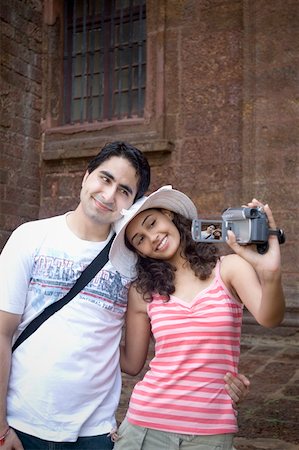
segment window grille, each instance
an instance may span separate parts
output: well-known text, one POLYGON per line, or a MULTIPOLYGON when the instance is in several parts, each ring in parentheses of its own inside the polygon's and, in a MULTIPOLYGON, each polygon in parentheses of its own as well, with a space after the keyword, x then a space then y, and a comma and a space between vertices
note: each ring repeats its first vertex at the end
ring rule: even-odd
POLYGON ((145 94, 146 46, 146 0, 65 0, 64 21, 64 124, 110 120, 143 116, 145 94))

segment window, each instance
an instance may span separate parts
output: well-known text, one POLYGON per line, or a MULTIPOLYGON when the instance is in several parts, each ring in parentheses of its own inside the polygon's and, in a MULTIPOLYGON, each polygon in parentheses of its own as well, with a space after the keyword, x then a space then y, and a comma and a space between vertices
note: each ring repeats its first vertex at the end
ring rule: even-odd
POLYGON ((69 0, 64 2, 65 6, 64 15, 64 99, 63 107, 64 113, 63 124, 68 124, 119 119, 143 116, 145 98, 146 48, 146 0, 69 0))

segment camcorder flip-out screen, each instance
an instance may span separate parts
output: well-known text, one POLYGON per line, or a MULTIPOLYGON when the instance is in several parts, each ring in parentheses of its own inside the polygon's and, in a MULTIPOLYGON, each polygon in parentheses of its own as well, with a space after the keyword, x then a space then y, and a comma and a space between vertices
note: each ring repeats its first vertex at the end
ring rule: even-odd
POLYGON ((225 242, 226 234, 225 225, 222 220, 194 219, 192 225, 192 236, 195 241, 202 242, 214 241, 221 242, 225 242))

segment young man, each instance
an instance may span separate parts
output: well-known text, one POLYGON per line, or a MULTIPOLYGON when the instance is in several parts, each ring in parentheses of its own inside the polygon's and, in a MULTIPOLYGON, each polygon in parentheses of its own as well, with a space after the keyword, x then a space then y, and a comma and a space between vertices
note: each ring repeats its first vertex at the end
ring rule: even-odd
MULTIPOLYGON (((80 436, 82 442, 78 449, 110 449, 112 445, 108 434, 115 425, 114 413, 118 405, 121 387, 121 375, 119 367, 119 346, 124 313, 126 308, 128 279, 119 275, 108 262, 101 272, 72 301, 44 323, 29 339, 16 349, 11 362, 11 339, 16 337, 25 326, 47 306, 65 295, 83 270, 108 242, 112 235, 111 224, 120 217, 120 210, 127 208, 147 191, 150 181, 150 169, 147 160, 139 150, 128 144, 115 142, 106 146, 90 163, 83 179, 79 205, 75 210, 64 215, 23 224, 11 236, 1 255, 0 282, 1 288, 0 321, 1 397, 0 435, 4 435, 9 425, 16 430, 26 449, 47 448, 40 440, 50 441, 73 442, 80 436), (6 387, 7 391, 7 419, 5 409, 6 387)), ((5 439, 5 449, 23 449, 12 428, 5 439)))
MULTIPOLYGON (((116 424, 114 414, 119 402, 121 387, 121 376, 119 364, 119 347, 130 279, 120 275, 109 262, 75 298, 46 321, 11 355, 11 345, 23 329, 50 304, 62 298, 69 290, 84 269, 104 247, 114 233, 110 225, 121 216, 121 211, 128 208, 147 191, 150 181, 150 170, 147 160, 139 150, 126 143, 115 142, 105 146, 99 154, 91 161, 83 178, 79 204, 76 209, 63 215, 22 224, 11 236, 3 250, 0 261, 0 443, 4 450, 109 450, 114 446, 109 435, 116 424)), ((236 380, 237 398, 242 396, 240 382, 236 380)))

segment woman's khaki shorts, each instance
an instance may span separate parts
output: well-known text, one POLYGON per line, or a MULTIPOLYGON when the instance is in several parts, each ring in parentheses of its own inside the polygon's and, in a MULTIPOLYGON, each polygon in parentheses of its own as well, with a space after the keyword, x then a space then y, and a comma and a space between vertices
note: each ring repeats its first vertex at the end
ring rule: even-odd
POLYGON ((233 434, 224 434, 203 436, 179 434, 151 429, 133 425, 124 419, 118 430, 119 439, 115 443, 114 450, 233 450, 233 434))

